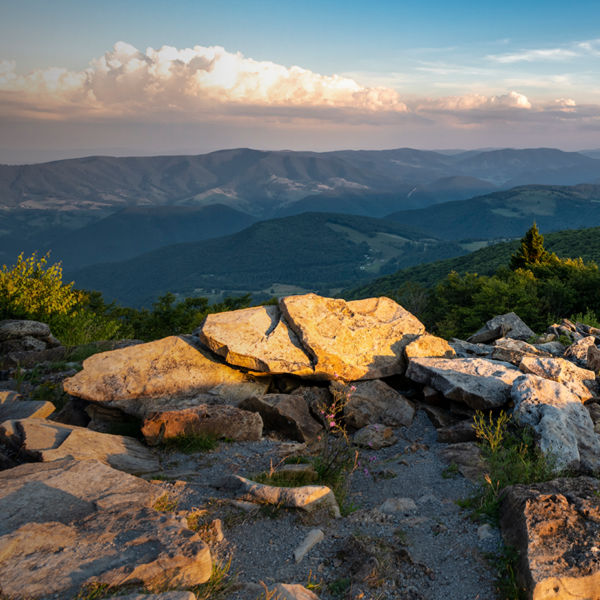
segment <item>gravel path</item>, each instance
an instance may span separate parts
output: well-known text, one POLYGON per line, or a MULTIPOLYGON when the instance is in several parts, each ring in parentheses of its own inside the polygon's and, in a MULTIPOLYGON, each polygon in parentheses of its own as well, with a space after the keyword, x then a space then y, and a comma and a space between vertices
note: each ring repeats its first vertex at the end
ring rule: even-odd
POLYGON ((179 510, 200 510, 200 521, 208 523, 217 518, 221 519, 224 541, 214 536, 211 544, 214 555, 223 559, 232 558, 230 572, 236 575, 238 587, 227 596, 227 600, 255 600, 265 597, 259 582, 271 585, 277 582, 322 584, 316 591, 321 600, 348 598, 359 600, 489 600, 495 599, 494 574, 483 555, 500 547, 499 531, 473 523, 454 502, 471 494, 474 485, 459 475, 443 477, 445 465, 437 454, 446 445, 438 443, 435 429, 423 411, 419 410, 411 427, 396 429, 398 443, 382 450, 360 452, 361 467, 353 473, 350 484, 349 500, 358 510, 337 520, 322 511, 314 513, 267 507, 248 512, 231 504, 231 496, 213 486, 229 472, 249 477, 278 463, 299 445, 266 438, 256 443, 222 444, 214 451, 189 457, 179 454, 164 455, 165 475, 182 481, 161 484, 168 491, 179 496, 179 510), (321 529, 325 537, 297 565, 292 554, 312 529, 321 529))

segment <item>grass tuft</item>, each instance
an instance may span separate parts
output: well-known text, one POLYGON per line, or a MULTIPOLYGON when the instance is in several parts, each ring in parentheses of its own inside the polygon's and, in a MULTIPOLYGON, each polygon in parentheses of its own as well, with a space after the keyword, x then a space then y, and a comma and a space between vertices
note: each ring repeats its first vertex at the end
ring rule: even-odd
POLYGON ((218 443, 216 436, 201 434, 183 434, 163 441, 161 447, 166 450, 182 452, 186 454, 191 454, 199 452, 206 452, 212 450, 217 447, 218 443))

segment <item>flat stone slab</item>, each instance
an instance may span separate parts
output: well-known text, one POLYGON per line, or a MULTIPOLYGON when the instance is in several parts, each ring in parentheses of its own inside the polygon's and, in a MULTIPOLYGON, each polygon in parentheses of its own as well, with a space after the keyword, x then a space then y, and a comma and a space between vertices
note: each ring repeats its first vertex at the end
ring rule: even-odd
POLYGON ((234 405, 246 397, 262 395, 268 387, 268 378, 257 378, 221 363, 198 345, 198 339, 191 336, 171 336, 160 340, 93 355, 83 362, 83 370, 63 382, 67 393, 84 399, 120 409, 127 413, 143 418, 149 412, 163 409, 189 407, 195 395, 207 394, 215 400, 234 405))
POLYGON ((45 401, 23 400, 17 399, 11 396, 12 392, 5 395, 0 394, 0 422, 12 419, 24 419, 30 417, 41 418, 45 418, 52 414, 55 410, 55 406, 51 402, 45 401))
POLYGON ((151 413, 145 418, 142 430, 146 442, 151 445, 159 444, 164 440, 172 439, 181 436, 194 434, 209 435, 218 438, 227 438, 237 442, 242 441, 256 441, 262 439, 263 421, 259 414, 227 405, 211 405, 203 404, 192 408, 151 413))
POLYGON ((505 489, 501 506, 500 524, 505 543, 517 549, 519 557, 517 569, 517 579, 533 600, 542 600, 575 598, 594 600, 600 599, 600 562, 599 558, 600 520, 600 491, 599 482, 596 478, 578 477, 533 484, 511 486, 505 489))
POLYGON ((194 332, 207 347, 225 359, 227 363, 258 371, 270 373, 286 373, 298 375, 313 375, 313 370, 310 358, 302 346, 296 335, 282 318, 281 312, 278 306, 260 306, 250 308, 208 315, 199 329, 194 332))
POLYGON ((24 337, 47 338, 51 335, 50 327, 46 324, 41 322, 30 320, 9 320, 0 320, 0 341, 2 341, 24 337))
POLYGON ((23 450, 29 454, 36 455, 43 463, 70 457, 79 460, 98 460, 116 469, 135 474, 154 472, 160 469, 160 464, 154 453, 134 438, 97 432, 85 428, 61 424, 41 419, 27 419, 6 421, 0 425, 0 434, 17 442, 23 450))
POLYGON ((404 372, 404 347, 418 335, 424 333, 425 327, 419 320, 391 299, 384 297, 347 302, 341 299, 326 298, 312 294, 285 297, 280 300, 280 307, 286 321, 310 356, 314 365, 315 375, 323 379, 342 379, 348 381, 379 378, 404 372))
POLYGON ((523 375, 515 381, 511 393, 514 403, 513 415, 518 423, 531 426, 539 437, 538 443, 543 453, 555 458, 557 470, 566 468, 596 471, 600 468, 600 437, 594 430, 594 424, 588 410, 581 402, 579 397, 563 384, 534 375, 523 375))
POLYGON ((525 340, 532 338, 535 334, 520 318, 515 312, 510 312, 503 315, 496 316, 486 322, 485 326, 476 332, 468 341, 474 341, 472 338, 483 341, 485 334, 497 331, 501 334, 489 339, 496 339, 502 337, 525 340))
POLYGON ((85 584, 98 583, 114 586, 131 583, 158 589, 165 585, 187 587, 208 581, 212 565, 209 548, 197 534, 187 528, 183 517, 158 512, 151 507, 163 490, 140 479, 113 469, 99 462, 65 459, 57 462, 26 464, 0 473, 0 576, 3 592, 12 598, 40 600, 49 598, 74 599, 85 584))
POLYGON ((500 338, 495 341, 491 359, 508 362, 516 366, 519 365, 523 357, 528 356, 532 356, 551 357, 551 354, 540 349, 533 345, 521 340, 517 340, 509 338, 500 338))
POLYGON ((448 399, 463 403, 474 409, 490 409, 504 406, 510 399, 510 390, 515 379, 521 375, 520 371, 508 363, 501 362, 478 358, 446 359, 440 358, 418 358, 410 360, 406 375, 409 379, 429 386, 443 394, 448 399))
POLYGON ((536 375, 563 384, 583 401, 592 398, 597 390, 597 386, 594 372, 577 366, 570 361, 560 358, 547 358, 526 356, 521 361, 519 367, 522 372, 536 375))

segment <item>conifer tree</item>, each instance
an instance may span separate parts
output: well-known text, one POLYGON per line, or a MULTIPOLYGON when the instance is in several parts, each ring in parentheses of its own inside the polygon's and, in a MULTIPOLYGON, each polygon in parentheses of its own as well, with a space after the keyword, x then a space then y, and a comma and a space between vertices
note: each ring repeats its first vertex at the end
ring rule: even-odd
POLYGON ((519 250, 511 256, 510 267, 513 271, 520 268, 526 268, 533 265, 538 265, 547 262, 552 255, 546 251, 544 247, 544 237, 540 234, 535 221, 530 229, 529 229, 521 240, 519 250))

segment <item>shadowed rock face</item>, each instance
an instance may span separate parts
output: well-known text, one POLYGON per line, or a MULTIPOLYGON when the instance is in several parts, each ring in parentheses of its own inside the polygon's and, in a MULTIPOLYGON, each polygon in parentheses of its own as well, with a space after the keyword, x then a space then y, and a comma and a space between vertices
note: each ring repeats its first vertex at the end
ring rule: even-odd
POLYGON ((501 530, 506 543, 519 551, 518 576, 521 583, 528 591, 528 597, 537 600, 577 598, 595 600, 600 599, 600 566, 598 541, 600 537, 600 492, 598 480, 586 477, 560 479, 543 483, 511 486, 505 489, 501 506, 501 530))
POLYGON ((227 438, 234 441, 253 441, 260 440, 262 436, 263 422, 259 414, 226 405, 210 405, 202 404, 192 408, 152 413, 145 419, 142 431, 147 443, 155 445, 165 440, 192 434, 212 435, 218 438, 227 438))
POLYGON ((264 394, 269 381, 258 379, 219 362, 198 346, 194 337, 172 336, 156 341, 94 355, 83 362, 83 371, 64 381, 64 388, 67 393, 95 402, 118 408, 129 414, 144 417, 148 412, 162 408, 181 408, 180 398, 189 398, 199 394, 208 394, 216 401, 236 403, 244 398, 264 394))
POLYGON ((281 318, 281 312, 278 306, 260 306, 251 308, 209 315, 203 324, 195 333, 206 346, 225 359, 227 363, 259 371, 273 373, 286 373, 298 375, 312 375, 313 371, 310 358, 302 347, 296 335, 281 318))
POLYGON ((290 296, 280 300, 280 307, 285 319, 313 360, 315 375, 324 379, 340 378, 346 380, 374 379, 404 372, 403 348, 425 330, 424 325, 415 317, 391 299, 383 297, 347 302, 340 299, 324 298, 311 293, 300 296, 290 296))
POLYGON ((97 461, 79 461, 65 459, 55 462, 24 465, 0 473, 0 509, 4 518, 0 521, 0 577, 4 593, 11 597, 41 599, 54 595, 65 600, 75 598, 83 583, 95 581, 113 586, 134 582, 151 586, 171 585, 190 586, 205 582, 210 576, 212 563, 208 546, 177 517, 155 511, 151 506, 163 491, 140 479, 115 470, 97 461))

